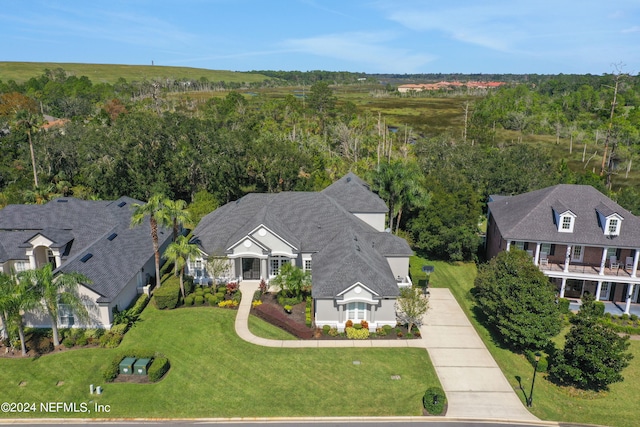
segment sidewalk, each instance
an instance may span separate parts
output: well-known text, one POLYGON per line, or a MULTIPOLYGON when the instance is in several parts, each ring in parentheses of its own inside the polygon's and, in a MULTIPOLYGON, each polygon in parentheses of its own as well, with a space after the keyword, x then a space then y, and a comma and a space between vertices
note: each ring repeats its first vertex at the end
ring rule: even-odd
POLYGON ((500 370, 455 299, 448 289, 430 289, 430 307, 421 330, 422 338, 409 340, 313 340, 309 341, 295 340, 272 340, 254 336, 248 329, 248 319, 251 307, 252 296, 258 288, 258 281, 243 281, 240 286, 242 297, 235 323, 235 330, 239 337, 253 344, 269 347, 298 348, 309 347, 327 348, 348 347, 410 347, 425 348, 428 352, 448 400, 447 418, 466 418, 537 421, 538 419, 527 411, 500 370))

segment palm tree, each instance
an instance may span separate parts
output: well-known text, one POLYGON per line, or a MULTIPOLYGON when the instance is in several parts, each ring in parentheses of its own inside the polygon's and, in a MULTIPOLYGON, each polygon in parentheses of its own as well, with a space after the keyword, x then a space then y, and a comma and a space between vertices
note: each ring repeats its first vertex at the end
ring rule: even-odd
POLYGON ((9 307, 9 299, 10 291, 12 288, 12 278, 10 275, 0 272, 0 322, 3 328, 0 337, 3 340, 8 338, 8 328, 7 315, 9 307))
POLYGON ((171 224, 172 219, 166 206, 167 198, 161 194, 156 194, 151 197, 147 203, 142 205, 136 204, 133 205, 134 209, 131 220, 131 226, 134 227, 140 225, 148 215, 150 224, 150 232, 153 245, 155 260, 156 286, 158 289, 161 285, 160 268, 160 257, 158 237, 158 226, 167 227, 171 224))
POLYGON ((178 231, 179 225, 183 225, 189 223, 191 219, 189 211, 186 210, 186 202, 182 200, 177 200, 175 201, 168 199, 164 202, 168 213, 172 220, 173 232, 173 241, 175 242, 178 236, 178 231))
POLYGON ((87 310, 77 292, 78 285, 82 283, 88 284, 92 281, 85 276, 76 272, 68 273, 60 273, 54 277, 53 272, 53 265, 47 264, 41 268, 36 270, 28 270, 20 273, 19 277, 21 281, 26 281, 36 288, 42 297, 42 304, 44 309, 51 320, 53 335, 53 343, 56 347, 60 345, 58 329, 58 324, 59 304, 66 304, 70 309, 79 319, 84 320, 89 318, 87 310))
POLYGON ((184 282, 184 272, 187 261, 189 258, 193 258, 202 255, 197 245, 189 243, 188 237, 180 235, 176 241, 171 243, 167 248, 164 255, 170 262, 174 262, 174 267, 177 274, 179 269, 180 287, 183 298, 185 297, 184 282))
POLYGON ((34 186, 38 188, 38 179, 36 169, 35 157, 32 139, 32 132, 38 130, 42 123, 40 116, 26 109, 23 109, 16 112, 15 116, 14 125, 16 128, 25 130, 27 134, 30 150, 34 181, 34 186))
POLYGON ((3 295, 1 303, 5 312, 6 316, 7 325, 12 324, 17 327, 21 345, 21 351, 23 356, 27 356, 24 328, 24 312, 38 307, 41 299, 41 295, 35 287, 27 281, 21 281, 15 276, 9 275, 8 278, 2 278, 7 293, 3 295))

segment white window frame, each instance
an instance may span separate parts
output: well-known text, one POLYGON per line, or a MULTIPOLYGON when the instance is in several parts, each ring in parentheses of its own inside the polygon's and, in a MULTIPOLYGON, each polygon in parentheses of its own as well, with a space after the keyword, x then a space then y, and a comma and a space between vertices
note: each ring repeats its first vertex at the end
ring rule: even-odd
POLYGON ((58 315, 61 326, 66 327, 72 327, 75 323, 75 319, 74 314, 69 305, 60 303, 58 305, 58 315))
POLYGON ((571 256, 571 260, 578 263, 583 261, 584 253, 584 246, 579 245, 575 245, 572 247, 571 256))
POLYGON ((347 316, 347 320, 351 320, 355 323, 358 323, 363 320, 367 320, 368 304, 364 302, 349 302, 346 306, 347 316))
POLYGON ((523 241, 514 241, 513 244, 516 248, 524 251, 525 249, 525 242, 523 241))
POLYGON ((270 277, 274 277, 278 275, 279 273, 280 268, 286 263, 290 263, 291 262, 289 258, 282 256, 272 256, 269 260, 269 270, 270 277))
POLYGON ((311 272, 312 268, 312 260, 310 259, 305 259, 304 262, 304 270, 307 271, 311 272))
POLYGON ((618 218, 608 218, 606 222, 605 233, 607 235, 619 235, 620 228, 621 222, 618 218))
POLYGON ((25 261, 15 261, 14 264, 13 268, 15 273, 19 273, 25 271, 29 269, 29 263, 25 261))
POLYGON ((560 217, 560 222, 558 231, 560 232, 571 233, 573 232, 574 224, 574 219, 572 216, 568 215, 563 215, 561 216, 560 217))

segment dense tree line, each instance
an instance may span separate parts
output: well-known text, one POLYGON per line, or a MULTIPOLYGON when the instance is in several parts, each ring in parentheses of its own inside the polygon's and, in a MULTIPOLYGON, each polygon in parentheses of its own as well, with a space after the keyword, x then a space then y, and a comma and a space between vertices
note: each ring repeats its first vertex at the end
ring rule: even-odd
MULTIPOLYGON (((454 137, 449 133, 430 138, 390 132, 378 116, 348 101, 339 101, 328 79, 316 81, 302 99, 293 95, 277 98, 261 95, 247 96, 231 90, 225 97, 212 97, 207 102, 175 104, 160 90, 153 96, 139 98, 127 82, 94 85, 85 77, 76 78, 56 69, 20 85, 0 83, 0 206, 9 203, 39 203, 61 194, 85 198, 115 198, 125 194, 146 201, 153 193, 210 206, 233 200, 251 191, 320 190, 350 170, 367 179, 390 207, 389 229, 403 235, 432 257, 457 260, 474 258, 480 239, 478 227, 489 194, 516 194, 563 182, 591 184, 606 192, 602 178, 589 172, 575 173, 545 150, 519 143, 499 143, 477 135, 490 135, 496 123, 524 106, 527 115, 548 103, 568 113, 581 107, 602 122, 607 115, 591 105, 605 102, 611 91, 604 83, 593 92, 600 101, 583 102, 592 89, 567 90, 567 107, 557 104, 558 95, 526 84, 505 88, 478 101, 472 121, 473 138, 454 137), (42 128, 42 111, 58 112, 73 119, 62 126, 42 128)), ((635 212, 640 212, 640 199, 635 189, 629 187, 612 196, 635 212)), ((620 104, 634 103, 634 85, 620 91, 620 104)), ((619 111, 629 121, 637 106, 627 105, 619 111)), ((549 81, 536 87, 560 86, 549 81)))

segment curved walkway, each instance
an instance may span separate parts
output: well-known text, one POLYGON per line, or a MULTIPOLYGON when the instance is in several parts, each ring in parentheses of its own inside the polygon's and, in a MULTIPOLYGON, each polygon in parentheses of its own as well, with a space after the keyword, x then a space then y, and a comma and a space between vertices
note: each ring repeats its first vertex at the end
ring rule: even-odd
POLYGON ((240 286, 242 296, 235 323, 236 333, 244 340, 254 344, 269 347, 297 348, 310 347, 336 348, 341 347, 410 347, 425 348, 428 352, 440 381, 448 399, 448 408, 446 416, 450 418, 468 418, 537 421, 537 418, 527 411, 453 296, 448 289, 430 289, 430 309, 420 330, 422 338, 409 340, 274 340, 257 337, 248 330, 248 320, 253 294, 258 288, 258 281, 243 281, 240 286))

